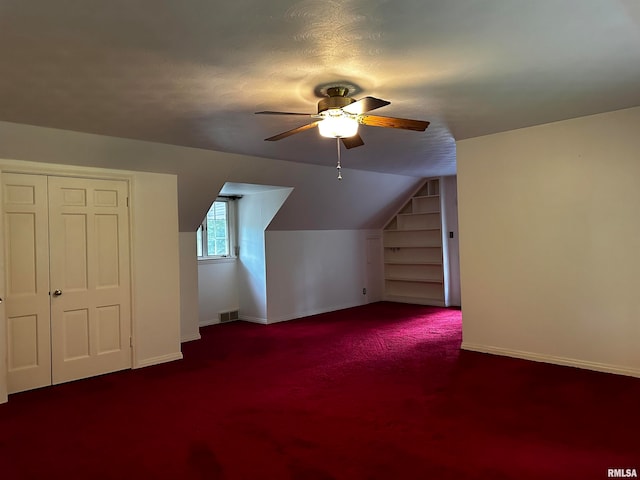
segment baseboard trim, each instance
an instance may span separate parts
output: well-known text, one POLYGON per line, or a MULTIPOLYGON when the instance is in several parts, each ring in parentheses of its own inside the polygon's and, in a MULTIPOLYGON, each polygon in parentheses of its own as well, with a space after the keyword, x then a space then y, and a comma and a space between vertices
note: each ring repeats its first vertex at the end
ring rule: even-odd
POLYGON ((182 360, 183 356, 181 352, 174 353, 160 356, 154 357, 137 362, 137 365, 133 368, 142 368, 150 366, 159 364, 166 363, 177 360, 182 360))
POLYGON ((309 311, 296 313, 295 315, 286 315, 269 319, 268 322, 269 324, 298 319, 304 318, 309 316, 318 315, 331 312, 352 308, 368 304, 366 303, 358 303, 356 304, 349 304, 318 309, 310 310, 309 311))
POLYGON ((260 324, 267 325, 265 324, 271 323, 266 318, 256 317, 251 316, 239 315, 239 320, 260 324))
POLYGON ((218 318, 213 318, 215 319, 206 320, 202 322, 199 323, 199 327, 205 327, 207 326, 219 324, 220 322, 218 318))
POLYGON ((640 369, 626 367, 615 365, 607 364, 551 355, 538 354, 531 352, 507 349, 499 347, 489 346, 463 342, 461 348, 464 350, 510 357, 534 361, 578 368, 635 377, 640 378, 640 369))
POLYGON ((197 332, 190 335, 188 335, 181 337, 181 343, 184 343, 201 339, 201 336, 199 332, 197 332))

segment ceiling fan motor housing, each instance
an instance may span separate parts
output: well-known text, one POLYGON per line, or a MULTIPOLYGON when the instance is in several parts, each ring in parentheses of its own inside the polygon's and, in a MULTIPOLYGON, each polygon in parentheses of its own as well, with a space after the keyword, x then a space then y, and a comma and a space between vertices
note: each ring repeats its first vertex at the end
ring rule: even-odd
POLYGON ((328 96, 322 99, 318 103, 318 114, 329 109, 340 109, 356 101, 352 98, 347 96, 349 90, 344 87, 333 87, 326 90, 328 95, 328 96))

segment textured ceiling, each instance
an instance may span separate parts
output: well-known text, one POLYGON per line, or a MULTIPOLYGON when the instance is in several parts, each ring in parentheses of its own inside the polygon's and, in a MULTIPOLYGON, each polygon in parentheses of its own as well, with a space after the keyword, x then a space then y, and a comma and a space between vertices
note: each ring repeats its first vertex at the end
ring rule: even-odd
POLYGON ((0 0, 0 120, 332 166, 337 145, 312 130, 273 143, 262 139, 306 123, 303 117, 256 116, 252 113, 263 109, 314 113, 320 88, 333 84, 352 85, 356 98, 369 95, 392 101, 375 114, 430 120, 432 124, 425 133, 365 127, 360 130, 366 145, 342 153, 344 167, 422 176, 455 172, 455 140, 574 117, 640 105, 640 3, 636 0, 307 0, 238 0, 231 2, 203 0, 160 1, 156 0, 0 0))

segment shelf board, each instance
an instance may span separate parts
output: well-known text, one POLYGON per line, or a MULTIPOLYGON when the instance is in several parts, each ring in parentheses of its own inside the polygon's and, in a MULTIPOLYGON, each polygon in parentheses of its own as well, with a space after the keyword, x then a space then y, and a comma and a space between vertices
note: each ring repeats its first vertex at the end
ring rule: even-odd
POLYGON ((396 249, 407 248, 429 248, 431 249, 436 248, 440 249, 443 247, 440 245, 390 245, 386 244, 388 245, 384 245, 384 248, 392 248, 396 249))
POLYGON ((383 231, 386 232, 395 232, 393 233, 402 232, 417 232, 436 231, 440 231, 442 227, 434 227, 432 228, 424 228, 402 229, 387 229, 383 231))
POLYGON ((404 249, 413 248, 434 249, 439 249, 442 247, 438 246, 427 246, 421 245, 423 246, 402 245, 385 245, 384 248, 387 249, 404 249))
POLYGON ((432 195, 420 195, 412 197, 413 198, 417 199, 426 198, 435 198, 441 196, 438 194, 434 194, 432 195))
POLYGON ((424 262, 418 261, 396 261, 390 260, 392 261, 387 261, 383 262, 386 264, 395 265, 423 265, 442 266, 442 262, 440 261, 427 262, 423 261, 424 262))
POLYGON ((443 279, 439 279, 417 278, 408 277, 394 276, 386 276, 384 280, 410 282, 419 283, 443 284, 444 283, 443 279))
POLYGON ((427 215, 440 215, 441 211, 428 211, 426 212, 418 212, 404 213, 400 213, 396 216, 408 216, 427 215))
POLYGON ((394 302, 416 304, 437 306, 444 307, 445 305, 444 299, 440 298, 415 297, 395 295, 385 295, 384 298, 385 301, 390 301, 394 302))

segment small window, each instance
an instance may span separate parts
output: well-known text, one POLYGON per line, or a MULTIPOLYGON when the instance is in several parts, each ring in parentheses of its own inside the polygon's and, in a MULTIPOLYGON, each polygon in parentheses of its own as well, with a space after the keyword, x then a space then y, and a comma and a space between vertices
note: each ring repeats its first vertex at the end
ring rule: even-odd
POLYGON ((228 257, 235 256, 234 214, 233 202, 226 199, 218 198, 211 206, 205 218, 197 231, 197 256, 200 258, 209 258, 228 257))

